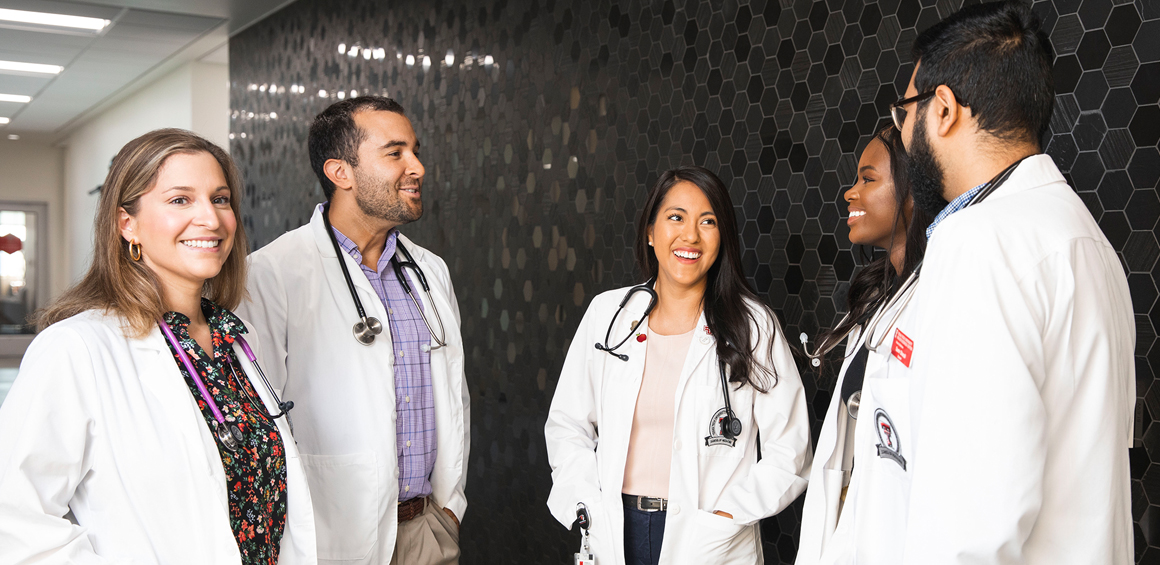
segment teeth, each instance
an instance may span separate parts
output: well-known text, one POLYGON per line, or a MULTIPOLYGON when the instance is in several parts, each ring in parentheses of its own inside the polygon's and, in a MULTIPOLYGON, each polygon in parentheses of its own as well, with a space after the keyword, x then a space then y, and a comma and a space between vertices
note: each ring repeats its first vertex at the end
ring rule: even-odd
POLYGON ((187 246, 197 248, 216 248, 220 245, 220 240, 185 240, 180 242, 187 246))
POLYGON ((700 257, 701 253, 697 252, 677 251, 672 252, 679 257, 687 259, 696 259, 700 257))
POLYGON ((867 213, 864 211, 851 211, 850 210, 849 215, 851 218, 864 216, 867 213))

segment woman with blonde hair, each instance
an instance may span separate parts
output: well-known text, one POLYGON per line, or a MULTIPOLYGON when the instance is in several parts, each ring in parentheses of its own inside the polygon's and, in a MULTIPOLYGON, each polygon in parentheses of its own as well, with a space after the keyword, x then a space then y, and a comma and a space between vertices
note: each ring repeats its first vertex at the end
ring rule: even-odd
POLYGON ((238 220, 242 186, 234 163, 222 149, 188 131, 167 129, 150 132, 126 144, 113 160, 96 213, 93 258, 86 276, 39 316, 40 334, 27 349, 17 378, 0 412, 0 562, 139 563, 315 563, 313 508, 285 412, 291 407, 261 382, 244 324, 230 312, 244 296, 246 236, 238 220))

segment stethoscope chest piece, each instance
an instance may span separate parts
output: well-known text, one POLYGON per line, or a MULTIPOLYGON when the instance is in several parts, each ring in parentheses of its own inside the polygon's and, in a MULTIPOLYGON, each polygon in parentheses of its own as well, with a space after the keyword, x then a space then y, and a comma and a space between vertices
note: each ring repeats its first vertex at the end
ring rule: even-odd
POLYGON ((357 341, 364 345, 371 345, 374 341, 376 336, 382 333, 383 328, 381 323, 376 317, 368 317, 360 319, 353 327, 353 333, 357 341))
POLYGON ((224 446, 232 452, 236 452, 239 446, 239 442, 244 438, 239 428, 235 425, 227 425, 216 422, 216 433, 218 437, 222 442, 224 446))

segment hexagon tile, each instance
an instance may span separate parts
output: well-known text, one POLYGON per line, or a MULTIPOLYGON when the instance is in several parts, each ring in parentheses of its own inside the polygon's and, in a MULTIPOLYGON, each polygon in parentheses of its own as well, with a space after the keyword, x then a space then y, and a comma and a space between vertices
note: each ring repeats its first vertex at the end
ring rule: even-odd
MULTIPOLYGON (((305 143, 309 120, 330 102, 362 93, 387 94, 403 103, 422 141, 427 175, 427 215, 405 231, 448 260, 463 314, 473 412, 468 512, 462 542, 464 563, 566 563, 578 540, 551 519, 544 504, 550 485, 542 428, 566 347, 591 296, 633 280, 632 225, 647 188, 663 170, 683 163, 715 169, 731 189, 741 227, 746 274, 782 317, 788 335, 815 334, 842 315, 848 282, 866 258, 848 239, 840 193, 853 181, 857 156, 905 86, 914 67, 908 51, 916 33, 960 7, 962 0, 795 0, 711 1, 507 0, 455 1, 299 0, 231 39, 231 149, 247 178, 244 223, 258 246, 305 222, 322 193, 309 167, 305 143)), ((1160 158, 1160 3, 1149 0, 1064 0, 1034 3, 1056 50, 1057 106, 1046 145, 1124 260, 1137 316, 1137 446, 1131 452, 1137 563, 1160 563, 1160 425, 1151 423, 1160 413, 1157 277, 1160 158)), ((791 563, 796 552, 801 501, 761 525, 768 562, 791 563)), ((833 387, 834 374, 803 373, 816 430, 833 387)))

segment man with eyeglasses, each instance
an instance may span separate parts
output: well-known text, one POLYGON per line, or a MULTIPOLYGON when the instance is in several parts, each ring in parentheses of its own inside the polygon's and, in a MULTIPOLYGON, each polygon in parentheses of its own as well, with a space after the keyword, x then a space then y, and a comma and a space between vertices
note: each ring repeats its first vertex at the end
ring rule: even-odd
POLYGON ((799 555, 798 563, 920 564, 987 563, 1052 564, 1132 563, 1134 559, 1128 452, 1133 436, 1135 326, 1126 279, 1114 249, 1039 142, 1047 130, 1054 98, 1050 48, 1028 8, 1016 2, 968 6, 916 37, 913 50, 916 67, 905 95, 891 109, 910 156, 908 171, 916 205, 935 215, 915 293, 884 343, 893 355, 884 369, 864 376, 852 478, 836 528, 821 555, 799 555))

